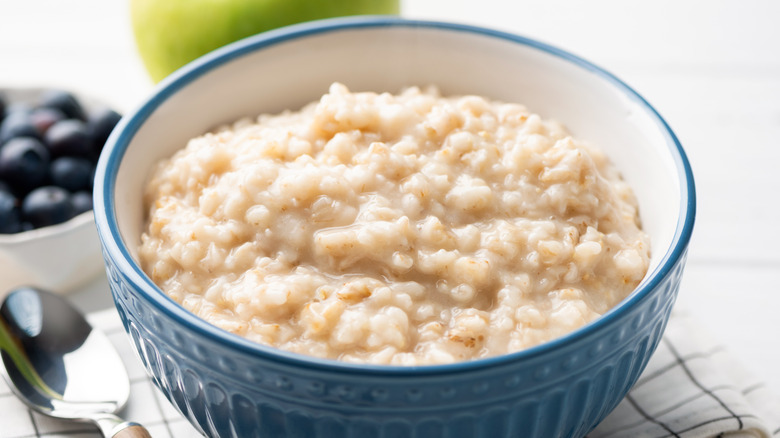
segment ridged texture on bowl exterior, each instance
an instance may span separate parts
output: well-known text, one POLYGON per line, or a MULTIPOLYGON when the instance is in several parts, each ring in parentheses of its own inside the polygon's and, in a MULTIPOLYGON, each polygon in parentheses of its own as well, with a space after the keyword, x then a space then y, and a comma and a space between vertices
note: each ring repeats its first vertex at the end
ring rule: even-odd
POLYGON ((118 269, 115 261, 105 254, 111 290, 124 325, 152 380, 184 416, 210 437, 323 437, 378 437, 461 438, 536 437, 544 438, 584 436, 620 402, 641 373, 660 340, 677 294, 685 260, 685 252, 645 299, 620 312, 586 338, 513 361, 501 361, 493 366, 438 375, 386 375, 345 371, 335 372, 315 365, 304 367, 285 365, 220 344, 188 329, 163 312, 118 269))

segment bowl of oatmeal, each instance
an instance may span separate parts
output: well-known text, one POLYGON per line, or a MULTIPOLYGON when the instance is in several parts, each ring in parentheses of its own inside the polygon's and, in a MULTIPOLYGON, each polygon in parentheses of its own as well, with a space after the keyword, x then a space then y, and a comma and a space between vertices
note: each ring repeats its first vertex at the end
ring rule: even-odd
POLYGON ((316 22, 258 35, 207 55, 170 77, 113 133, 96 174, 96 220, 115 301, 132 342, 157 386, 196 427, 209 436, 583 436, 615 406, 640 374, 659 341, 677 293, 695 213, 693 178, 683 150, 666 123, 644 99, 609 73, 565 51, 519 36, 457 24, 363 17, 316 22))

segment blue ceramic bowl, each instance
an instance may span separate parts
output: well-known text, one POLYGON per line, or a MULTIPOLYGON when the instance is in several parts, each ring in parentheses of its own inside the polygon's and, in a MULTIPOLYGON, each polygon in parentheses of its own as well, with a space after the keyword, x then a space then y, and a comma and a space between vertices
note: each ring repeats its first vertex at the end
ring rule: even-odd
POLYGON ((218 50, 190 64, 161 83, 144 104, 120 123, 103 153, 96 178, 95 215, 115 303, 133 343, 154 382, 183 415, 208 436, 234 437, 572 437, 586 434, 617 405, 637 379, 660 340, 677 293, 694 220, 695 202, 693 179, 685 154, 670 128, 643 98, 609 73, 577 57, 537 41, 492 30, 454 24, 363 16, 304 24, 258 35, 218 50), (599 145, 610 155, 638 196, 643 225, 651 238, 653 255, 649 274, 628 298, 595 322, 562 338, 518 353, 450 365, 415 367, 356 365, 298 355, 259 345, 221 330, 192 315, 162 293, 139 268, 136 252, 143 223, 142 188, 154 163, 185 145, 185 141, 219 124, 248 115, 298 108, 322 95, 333 80, 344 83, 354 90, 399 91, 403 86, 437 84, 445 94, 479 94, 500 100, 520 102, 542 115, 562 121, 577 136, 599 145))

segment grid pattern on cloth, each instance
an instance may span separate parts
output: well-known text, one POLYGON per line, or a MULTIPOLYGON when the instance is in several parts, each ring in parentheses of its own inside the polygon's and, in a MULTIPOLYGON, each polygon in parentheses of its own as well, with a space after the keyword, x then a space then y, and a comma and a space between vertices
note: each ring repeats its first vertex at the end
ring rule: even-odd
POLYGON ((647 367, 628 395, 608 417, 590 434, 588 438, 611 438, 634 437, 640 438, 749 437, 780 437, 780 403, 763 383, 754 378, 725 347, 709 336, 688 313, 674 312, 663 339, 647 367))
MULTIPOLYGON (((677 312, 672 316, 662 342, 642 375, 629 394, 607 418, 590 434, 587 438, 619 438, 780 437, 780 403, 763 383, 758 381, 721 345, 711 339, 689 315, 677 312)), ((127 339, 116 312, 112 309, 88 315, 93 326, 104 331, 115 346, 127 367, 131 383, 131 398, 121 415, 125 418, 143 424, 154 438, 193 438, 201 436, 170 404, 149 380, 127 339)), ((32 412, 16 399, 4 381, 0 378, 0 438, 100 438, 98 430, 90 424, 60 421, 32 412)))

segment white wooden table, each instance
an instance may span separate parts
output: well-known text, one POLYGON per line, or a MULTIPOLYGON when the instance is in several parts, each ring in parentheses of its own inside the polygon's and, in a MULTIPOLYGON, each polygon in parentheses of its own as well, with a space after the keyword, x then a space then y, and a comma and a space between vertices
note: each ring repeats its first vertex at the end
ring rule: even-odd
MULTIPOLYGON (((780 394, 780 286, 780 209, 777 192, 780 188, 780 25, 780 2, 773 0, 657 0, 650 2, 611 0, 408 0, 402 5, 406 17, 455 21, 488 26, 519 33, 559 46, 603 66, 634 87, 659 110, 679 136, 691 160, 697 183, 699 214, 678 306, 686 306, 780 394)), ((121 0, 0 0, 0 85, 60 86, 101 97, 125 112, 139 103, 152 88, 134 49, 126 2, 121 0)), ((112 306, 105 281, 102 277, 72 295, 77 304, 88 311, 112 306)))

